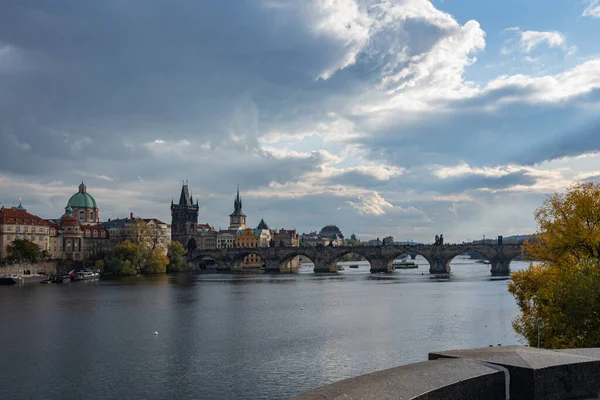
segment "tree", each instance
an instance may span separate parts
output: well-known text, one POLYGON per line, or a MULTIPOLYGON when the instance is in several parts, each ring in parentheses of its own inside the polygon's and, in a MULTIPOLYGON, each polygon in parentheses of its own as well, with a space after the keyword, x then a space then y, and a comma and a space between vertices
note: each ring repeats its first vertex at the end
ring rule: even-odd
POLYGON ((537 345, 538 324, 540 335, 541 346, 549 348, 585 347, 600 347, 600 183, 585 183, 571 186, 565 194, 556 194, 548 198, 535 213, 535 218, 538 224, 538 231, 534 239, 525 242, 524 248, 526 255, 540 262, 536 265, 531 264, 527 269, 515 272, 509 285, 509 290, 514 296, 522 313, 512 322, 515 331, 526 338, 530 345, 537 345))
POLYGON ((41 254, 38 245, 28 240, 22 239, 15 239, 6 247, 7 255, 8 260, 13 261, 22 261, 37 262, 39 259, 41 254))
POLYGON ((183 246, 177 241, 172 241, 168 249, 169 263, 167 266, 167 272, 181 272, 187 270, 187 263, 184 256, 185 254, 185 250, 183 246))
POLYGON ((143 258, 143 248, 139 245, 135 244, 129 240, 125 240, 114 247, 112 253, 111 258, 105 265, 105 270, 118 275, 136 275, 140 271, 143 258))
POLYGON ((169 263, 168 257, 164 254, 162 250, 157 248, 152 250, 147 254, 146 259, 144 263, 142 272, 146 274, 163 274, 166 272, 166 268, 169 263))

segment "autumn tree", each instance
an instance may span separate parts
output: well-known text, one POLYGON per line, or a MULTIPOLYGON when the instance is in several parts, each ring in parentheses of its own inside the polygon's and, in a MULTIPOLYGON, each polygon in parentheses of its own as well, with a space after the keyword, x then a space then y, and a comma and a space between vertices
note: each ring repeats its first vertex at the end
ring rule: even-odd
POLYGON ((524 270, 513 273, 512 280, 509 284, 509 290, 515 297, 521 313, 513 322, 514 330, 521 335, 533 346, 537 345, 538 329, 540 334, 541 346, 548 348, 587 347, 600 347, 600 183, 584 183, 572 186, 563 194, 556 194, 545 200, 543 204, 535 213, 535 218, 538 224, 538 231, 534 239, 526 242, 524 248, 526 255, 539 262, 524 270))
POLYGON ((185 254, 186 252, 182 244, 177 241, 172 241, 168 249, 168 254, 170 261, 167 267, 167 272, 181 272, 187 270, 187 263, 185 259, 185 254))

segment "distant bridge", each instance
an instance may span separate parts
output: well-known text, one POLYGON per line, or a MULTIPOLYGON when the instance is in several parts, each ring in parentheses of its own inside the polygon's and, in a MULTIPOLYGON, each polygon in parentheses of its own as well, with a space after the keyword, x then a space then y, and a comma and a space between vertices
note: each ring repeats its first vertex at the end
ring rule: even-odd
POLYGON ((305 256, 314 263, 314 272, 323 273, 335 273, 337 264, 341 257, 347 254, 354 253, 362 256, 371 264, 371 272, 389 272, 393 270, 392 263, 395 259, 414 253, 421 255, 427 260, 430 266, 429 273, 450 273, 450 262, 458 255, 469 252, 478 252, 490 262, 492 275, 499 276, 510 275, 510 261, 521 254, 521 245, 515 244, 460 244, 458 245, 416 245, 362 246, 349 246, 287 247, 233 248, 202 250, 193 250, 187 253, 187 259, 194 267, 208 260, 214 260, 219 270, 228 270, 240 264, 245 257, 253 254, 261 257, 266 272, 279 272, 284 264, 297 256, 305 256))

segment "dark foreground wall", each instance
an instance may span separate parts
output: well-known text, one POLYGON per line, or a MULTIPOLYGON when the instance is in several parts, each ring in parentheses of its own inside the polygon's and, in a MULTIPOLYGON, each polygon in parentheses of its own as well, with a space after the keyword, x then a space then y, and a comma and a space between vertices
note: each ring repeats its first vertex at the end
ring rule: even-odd
POLYGON ((581 398, 594 399, 600 391, 600 349, 576 349, 556 351, 519 346, 499 346, 499 347, 429 353, 429 361, 407 365, 353 378, 322 387, 296 397, 303 400, 351 399, 417 399, 421 400, 442 399, 540 399, 556 400, 581 398))

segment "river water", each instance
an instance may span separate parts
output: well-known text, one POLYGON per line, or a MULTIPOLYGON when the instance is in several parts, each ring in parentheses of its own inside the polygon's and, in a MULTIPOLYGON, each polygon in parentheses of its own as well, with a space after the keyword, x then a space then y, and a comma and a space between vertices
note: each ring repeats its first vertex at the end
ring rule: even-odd
MULTIPOLYGON (((522 343, 511 328, 511 321, 517 314, 516 302, 506 290, 507 279, 492 278, 488 266, 458 256, 451 265, 452 273, 447 279, 430 275, 425 261, 418 256, 419 269, 398 270, 390 274, 370 274, 364 262, 358 269, 347 269, 335 276, 313 274, 309 268, 303 267, 298 274, 264 275, 203 274, 105 280, 52 285, 0 286, 0 399, 281 399, 326 384, 354 376, 408 363, 426 360, 429 351, 522 343)), ((527 265, 523 262, 512 262, 511 269, 517 270, 527 265)))

